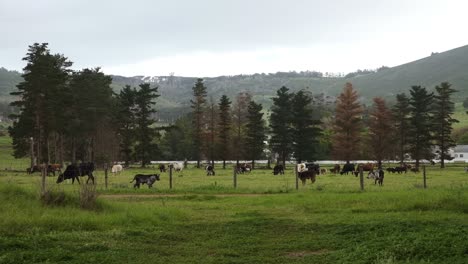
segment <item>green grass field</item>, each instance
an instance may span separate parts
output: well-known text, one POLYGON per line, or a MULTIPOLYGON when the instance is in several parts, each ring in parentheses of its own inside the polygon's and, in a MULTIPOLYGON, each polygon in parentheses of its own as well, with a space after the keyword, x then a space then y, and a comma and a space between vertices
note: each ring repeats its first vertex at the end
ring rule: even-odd
POLYGON ((153 189, 148 189, 145 184, 141 189, 134 189, 130 181, 136 173, 154 173, 155 169, 131 168, 116 176, 110 175, 108 189, 104 187, 104 174, 102 170, 97 171, 98 209, 92 211, 80 209, 77 200, 80 185, 67 182, 57 185, 54 177, 47 177, 47 187, 56 192, 65 192, 68 198, 62 206, 43 206, 39 200, 40 177, 28 175, 22 172, 0 171, 0 263, 260 263, 468 263, 468 174, 463 171, 462 165, 452 165, 443 171, 435 167, 427 167, 427 189, 422 189, 422 174, 386 174, 383 187, 375 186, 371 180, 365 179, 365 191, 359 191, 359 179, 350 175, 320 175, 314 184, 308 183, 295 191, 295 179, 290 168, 284 176, 273 176, 270 170, 254 170, 251 174, 238 175, 238 188, 234 189, 231 169, 216 168, 217 176, 206 176, 203 170, 192 168, 174 174, 173 189, 169 190, 168 173, 163 173, 153 189))

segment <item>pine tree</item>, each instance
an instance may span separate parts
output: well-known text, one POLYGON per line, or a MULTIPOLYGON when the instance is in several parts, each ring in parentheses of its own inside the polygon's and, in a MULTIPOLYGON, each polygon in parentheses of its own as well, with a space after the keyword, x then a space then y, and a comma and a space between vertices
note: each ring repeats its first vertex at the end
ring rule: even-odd
POLYGON ((346 83, 343 92, 338 96, 335 116, 334 133, 332 138, 333 146, 333 156, 337 159, 345 160, 347 163, 355 157, 356 153, 359 153, 360 135, 362 127, 362 123, 361 116, 363 111, 361 106, 358 101, 358 96, 351 83, 346 83))
POLYGON ((411 112, 410 105, 410 101, 406 94, 402 93, 403 94, 397 94, 396 99, 397 101, 392 110, 395 123, 395 136, 398 143, 398 152, 401 165, 404 163, 405 155, 407 149, 409 126, 410 126, 409 121, 409 116, 411 112))
POLYGON ((60 100, 64 96, 66 96, 66 85, 70 71, 68 68, 73 64, 67 58, 59 54, 51 54, 47 43, 35 43, 29 47, 27 55, 22 59, 28 63, 23 70, 23 81, 17 85, 18 91, 10 94, 21 98, 11 104, 19 108, 20 114, 12 116, 14 120, 13 126, 9 130, 10 134, 13 138, 13 145, 16 157, 24 156, 27 152, 24 150, 29 149, 30 137, 34 139, 36 153, 38 162, 49 162, 50 152, 50 146, 49 141, 52 135, 59 131, 62 125, 59 121, 64 109, 57 109, 56 100, 60 100))
POLYGON ((230 142, 230 130, 232 125, 231 116, 230 105, 231 107, 231 102, 227 96, 223 95, 220 99, 218 106, 219 110, 219 114, 218 133, 219 141, 220 157, 223 161, 223 169, 225 169, 226 164, 226 160, 229 156, 230 142))
POLYGON ((451 118, 454 113, 454 104, 451 100, 451 95, 457 91, 455 89, 451 88, 451 84, 447 82, 443 82, 438 86, 435 87, 437 94, 435 95, 434 112, 433 121, 434 119, 434 128, 436 144, 439 147, 441 164, 441 168, 445 168, 445 159, 449 157, 448 150, 450 147, 454 147, 456 145, 454 141, 451 136, 452 129, 452 124, 458 122, 458 120, 451 118))
POLYGON ((260 158, 262 156, 265 145, 267 131, 266 122, 263 118, 262 105, 251 101, 248 106, 248 111, 246 129, 246 141, 247 155, 252 162, 252 169, 256 168, 255 167, 255 160, 260 158))
POLYGON ((313 119, 312 105, 311 104, 313 98, 302 90, 293 95, 291 107, 292 116, 291 123, 292 127, 291 127, 293 147, 293 151, 297 162, 300 163, 305 160, 311 161, 316 159, 319 147, 319 138, 321 133, 321 129, 318 126, 320 122, 313 119))
POLYGON ((137 108, 135 113, 137 128, 137 144, 135 148, 136 155, 142 162, 142 167, 145 167, 150 161, 152 157, 155 157, 155 153, 159 153, 158 145, 153 142, 154 137, 159 137, 159 134, 157 130, 150 126, 155 122, 152 118, 152 115, 157 111, 152 107, 157 103, 153 101, 160 96, 157 93, 158 87, 151 88, 149 83, 139 84, 140 89, 136 91, 135 102, 137 108))
POLYGON ((433 119, 431 114, 431 110, 433 106, 434 98, 433 93, 429 93, 424 87, 418 86, 412 86, 410 92, 411 95, 410 100, 410 106, 411 114, 409 122, 410 124, 408 137, 409 151, 412 157, 416 162, 416 168, 419 168, 420 160, 424 158, 431 158, 432 137, 431 133, 433 130, 433 119))
POLYGON ((201 155, 203 147, 202 143, 203 143, 204 126, 206 122, 205 120, 206 110, 206 99, 207 93, 205 85, 204 87, 203 79, 199 78, 196 83, 194 87, 192 88, 193 92, 194 98, 191 102, 191 107, 193 110, 193 138, 194 152, 195 150, 194 156, 197 161, 197 168, 200 168, 200 163, 201 155))
POLYGON ((378 167, 381 168, 382 166, 382 160, 387 157, 391 151, 393 143, 393 127, 392 116, 391 112, 387 107, 384 99, 378 97, 373 99, 374 103, 373 108, 370 114, 369 132, 370 142, 373 152, 374 159, 378 161, 378 167))
POLYGON ((117 126, 118 133, 120 137, 120 150, 123 155, 123 158, 127 167, 131 159, 132 151, 135 140, 135 129, 136 125, 135 114, 136 109, 135 102, 137 92, 135 88, 132 88, 127 84, 120 92, 116 97, 117 101, 117 109, 115 119, 117 126))
POLYGON ((292 153, 292 141, 291 124, 292 114, 291 109, 292 97, 293 95, 289 93, 289 89, 283 85, 277 92, 277 96, 273 98, 273 106, 271 107, 270 124, 271 132, 270 145, 273 151, 279 154, 279 157, 284 167, 287 156, 292 153))
POLYGON ((216 133, 216 111, 217 113, 216 105, 212 97, 210 98, 209 111, 208 134, 208 141, 207 139, 208 145, 208 154, 209 160, 212 166, 214 166, 215 153, 216 133))
POLYGON ((96 136, 100 127, 107 131, 113 116, 113 94, 111 86, 112 78, 100 71, 100 68, 84 69, 78 72, 74 72, 70 82, 70 95, 67 100, 69 106, 66 111, 67 120, 69 120, 69 124, 67 127, 67 134, 70 139, 72 147, 72 161, 74 164, 77 158, 88 161, 94 161, 96 148, 95 147, 96 136))

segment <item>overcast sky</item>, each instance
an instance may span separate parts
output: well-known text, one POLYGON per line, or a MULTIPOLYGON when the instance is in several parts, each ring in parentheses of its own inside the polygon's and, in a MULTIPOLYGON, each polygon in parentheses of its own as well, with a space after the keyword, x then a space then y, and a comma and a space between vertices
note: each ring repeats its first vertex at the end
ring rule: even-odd
POLYGON ((74 62, 74 69, 101 66, 106 73, 129 76, 138 75, 167 75, 172 72, 179 76, 193 76, 204 77, 245 73, 314 70, 325 72, 349 72, 359 69, 398 65, 427 56, 432 52, 440 52, 468 44, 468 22, 467 18, 468 0, 330 0, 324 1, 308 0, 154 0, 111 1, 85 0, 0 0, 0 66, 8 69, 21 70, 25 64, 21 59, 25 55, 28 46, 35 42, 48 42, 52 53, 63 53, 74 62))

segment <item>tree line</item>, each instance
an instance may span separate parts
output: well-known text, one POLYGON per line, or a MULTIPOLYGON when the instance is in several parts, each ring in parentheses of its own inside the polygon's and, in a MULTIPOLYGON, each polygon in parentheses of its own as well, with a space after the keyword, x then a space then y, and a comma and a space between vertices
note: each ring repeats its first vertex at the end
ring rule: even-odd
POLYGON ((118 93, 114 93, 110 87, 112 79, 97 68, 71 71, 72 62, 62 54, 51 54, 47 43, 34 43, 29 48, 24 60, 28 63, 23 70, 23 80, 12 94, 19 99, 11 104, 19 109, 19 113, 11 115, 14 121, 9 130, 13 143, 15 157, 24 157, 30 155, 31 149, 36 163, 58 163, 84 161, 93 161, 101 164, 112 161, 139 162, 143 167, 153 160, 196 160, 199 167, 204 160, 213 164, 215 160, 221 160, 225 168, 227 160, 236 160, 237 164, 248 159, 255 167, 255 160, 264 159, 283 164, 288 160, 294 159, 298 162, 330 158, 348 161, 364 158, 377 160, 381 166, 382 160, 398 158, 403 162, 408 152, 419 166, 419 160, 432 158, 432 146, 438 146, 442 160, 447 157, 447 151, 454 143, 450 135, 452 129, 454 105, 450 97, 455 91, 448 82, 435 87, 435 94, 419 86, 410 87, 410 95, 397 94, 395 104, 391 109, 383 98, 374 98, 372 107, 366 107, 360 104, 357 92, 350 83, 346 84, 342 93, 338 96, 335 109, 327 108, 324 102, 306 90, 291 92, 285 85, 276 91, 271 109, 267 111, 249 92, 239 92, 232 101, 226 94, 216 99, 208 95, 203 79, 196 80, 192 89, 191 111, 171 124, 163 124, 156 121, 156 100, 159 96, 157 88, 145 82, 137 87, 126 86, 118 93))

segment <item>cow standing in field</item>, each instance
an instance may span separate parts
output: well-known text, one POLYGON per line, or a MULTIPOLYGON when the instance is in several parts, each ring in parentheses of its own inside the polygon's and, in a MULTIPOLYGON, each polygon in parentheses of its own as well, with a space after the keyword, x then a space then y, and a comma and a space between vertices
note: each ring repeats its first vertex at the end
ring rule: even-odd
POLYGON ((169 168, 174 168, 172 169, 178 172, 181 172, 183 170, 184 166, 182 162, 175 162, 170 164, 169 163, 169 168))
POLYGON ((335 164, 333 168, 330 169, 330 172, 335 174, 340 172, 341 167, 340 166, 339 164, 335 164))
POLYGON ((160 164, 158 167, 158 169, 160 170, 161 174, 162 172, 166 172, 166 166, 164 164, 160 164))
POLYGON ((273 174, 276 175, 280 174, 280 175, 284 174, 284 169, 283 165, 279 164, 279 165, 274 166, 273 170, 273 174))
POLYGON ((114 164, 116 165, 113 165, 111 169, 111 173, 115 175, 120 174, 121 171, 123 171, 123 166, 119 164, 114 164))
POLYGON ((383 184, 384 175, 384 171, 380 169, 381 170, 373 171, 369 172, 368 176, 366 177, 369 179, 373 179, 375 180, 375 184, 379 183, 380 186, 384 185, 383 184))
POLYGON ((347 163, 343 165, 343 168, 341 172, 340 173, 341 175, 346 174, 347 176, 349 172, 353 173, 355 170, 355 165, 351 163, 347 163))
POLYGON ((298 177, 301 181, 304 186, 306 184, 306 179, 310 179, 313 184, 316 180, 316 176, 317 174, 315 170, 306 170, 304 171, 298 172, 298 177))
POLYGON ((206 173, 207 171, 207 176, 215 176, 215 174, 214 167, 212 165, 208 165, 205 167, 206 173))
POLYGON ((86 182, 87 184, 91 179, 94 185, 94 177, 92 173, 94 170, 94 163, 88 162, 90 163, 82 163, 78 165, 72 164, 67 166, 67 167, 64 172, 59 175, 56 182, 57 184, 62 182, 67 179, 72 179, 72 184, 74 183, 75 179, 76 179, 80 185, 80 182, 79 177, 85 176, 89 176, 86 182))
POLYGON ((130 183, 134 182, 135 180, 134 188, 140 188, 140 184, 147 184, 149 189, 150 188, 151 188, 155 181, 159 181, 160 179, 160 175, 158 174, 152 174, 148 175, 140 174, 136 174, 133 179, 130 183))

